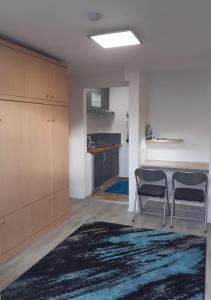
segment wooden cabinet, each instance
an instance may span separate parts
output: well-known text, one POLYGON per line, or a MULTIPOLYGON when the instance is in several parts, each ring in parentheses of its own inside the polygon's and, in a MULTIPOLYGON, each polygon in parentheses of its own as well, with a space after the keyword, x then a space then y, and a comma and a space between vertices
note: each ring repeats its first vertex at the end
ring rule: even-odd
POLYGON ((0 236, 1 240, 0 245, 0 251, 1 255, 20 244, 30 236, 30 226, 29 228, 30 220, 30 207, 26 207, 20 210, 2 218, 0 218, 0 236))
POLYGON ((53 197, 52 195, 51 195, 46 198, 39 200, 33 203, 32 204, 30 207, 30 221, 29 225, 31 234, 34 234, 38 232, 47 226, 52 221, 51 214, 51 205, 53 197))
POLYGON ((27 121, 25 129, 27 132, 26 139, 27 149, 25 157, 25 163, 27 170, 27 174, 25 174, 25 192, 27 195, 28 202, 37 200, 47 196, 52 193, 52 168, 51 145, 51 113, 48 105, 43 105, 26 103, 25 105, 27 110, 27 121))
POLYGON ((5 95, 24 96, 24 55, 20 52, 14 50, 8 47, 7 47, 0 45, 0 95, 5 95))
POLYGON ((53 192, 57 191, 68 186, 69 163, 68 158, 68 149, 69 149, 68 145, 69 141, 68 136, 68 110, 63 107, 51 107, 52 119, 52 136, 51 140, 52 146, 52 172, 53 192))
POLYGON ((12 43, 0 41, 0 139, 1 143, 0 148, 0 261, 13 254, 35 238, 67 218, 69 213, 68 172, 69 168, 68 157, 68 110, 64 102, 67 98, 66 69, 57 62, 17 46, 12 49, 12 43))
POLYGON ((65 68, 55 64, 49 64, 49 78, 50 94, 51 100, 64 101, 64 102, 68 100, 68 91, 67 86, 68 88, 67 77, 67 72, 65 68))
POLYGON ((28 55, 24 55, 25 71, 25 96, 28 97, 42 99, 50 99, 49 86, 49 63, 44 60, 28 55))
POLYGON ((0 101, 0 137, 1 141, 0 154, 0 188, 2 201, 0 201, 0 216, 7 214, 11 211, 11 207, 15 210, 35 200, 40 199, 52 193, 51 164, 51 130, 50 123, 51 113, 48 106, 26 103, 20 103, 8 101, 0 101))
POLYGON ((55 193, 53 195, 51 202, 51 211, 52 215, 51 216, 52 220, 55 220, 59 218, 63 215, 68 211, 69 211, 70 206, 69 199, 69 190, 67 187, 66 189, 62 189, 62 190, 55 193))
POLYGON ((27 148, 26 114, 25 105, 27 104, 15 103, 8 101, 0 101, 0 138, 1 142, 0 151, 0 189, 1 193, 0 202, 0 216, 4 216, 10 212, 27 203, 27 196, 25 192, 26 181, 28 174, 29 176, 26 162, 27 148))
POLYGON ((61 101, 65 102, 68 98, 67 91, 67 75, 66 68, 29 55, 24 55, 25 67, 25 93, 26 97, 42 99, 54 101, 61 101))

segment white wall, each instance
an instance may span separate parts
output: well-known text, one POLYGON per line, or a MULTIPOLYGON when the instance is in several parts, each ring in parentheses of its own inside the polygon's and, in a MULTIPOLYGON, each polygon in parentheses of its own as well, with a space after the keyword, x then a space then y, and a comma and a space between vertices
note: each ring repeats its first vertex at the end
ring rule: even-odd
POLYGON ((86 119, 84 119, 85 111, 84 113, 83 92, 83 86, 79 79, 71 79, 70 90, 70 126, 69 147, 69 151, 70 151, 69 155, 70 175, 70 196, 74 198, 84 198, 85 194, 85 160, 86 138, 85 132, 86 124, 86 119))
POLYGON ((210 73, 203 71, 196 70, 182 71, 169 71, 153 73, 150 77, 149 96, 148 119, 153 129, 153 134, 163 137, 176 138, 183 138, 184 142, 181 144, 148 144, 147 158, 151 160, 164 160, 187 161, 194 161, 209 162, 209 144, 210 130, 209 123, 210 115, 209 111, 210 103, 210 73))
POLYGON ((147 81, 145 75, 141 73, 138 67, 137 68, 133 67, 134 68, 126 68, 125 75, 126 79, 129 83, 129 145, 129 207, 128 211, 133 211, 134 207, 134 203, 136 187, 134 172, 136 168, 140 167, 142 161, 145 156, 146 149, 145 148, 145 143, 144 128, 146 120, 146 116, 147 86, 147 81))
POLYGON ((126 126, 126 114, 129 108, 128 106, 129 102, 129 87, 114 87, 110 89, 110 100, 109 102, 110 106, 110 110, 115 112, 115 115, 105 115, 91 114, 87 114, 87 133, 121 133, 121 142, 122 146, 119 151, 119 176, 124 177, 128 177, 128 166, 129 162, 128 151, 128 143, 126 143, 126 137, 127 133, 126 126))

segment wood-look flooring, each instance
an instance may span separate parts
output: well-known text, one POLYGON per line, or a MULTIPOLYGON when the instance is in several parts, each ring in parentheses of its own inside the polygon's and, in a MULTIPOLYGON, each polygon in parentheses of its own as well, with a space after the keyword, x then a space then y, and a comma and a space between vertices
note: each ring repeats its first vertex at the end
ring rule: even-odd
MULTIPOLYGON (((115 203, 107 201, 100 201, 93 199, 79 200, 71 199, 71 217, 64 224, 53 230, 40 239, 36 241, 29 247, 21 253, 11 260, 5 263, 0 265, 0 291, 7 287, 8 285, 43 257, 68 236, 82 224, 88 221, 91 222, 96 220, 136 226, 144 228, 160 229, 170 231, 169 222, 171 221, 167 217, 167 226, 163 229, 161 224, 162 222, 161 217, 152 215, 141 215, 137 216, 135 223, 132 224, 128 210, 128 206, 123 203, 115 203)), ((191 221, 175 220, 174 231, 203 236, 207 236, 207 252, 206 275, 206 295, 205 300, 211 300, 211 284, 210 286, 211 278, 211 223, 208 227, 208 233, 204 235, 203 228, 203 224, 195 221, 191 221)))
POLYGON ((100 200, 104 200, 119 201, 128 202, 128 195, 112 193, 110 193, 102 191, 98 191, 96 192, 91 196, 94 197, 96 199, 100 200))

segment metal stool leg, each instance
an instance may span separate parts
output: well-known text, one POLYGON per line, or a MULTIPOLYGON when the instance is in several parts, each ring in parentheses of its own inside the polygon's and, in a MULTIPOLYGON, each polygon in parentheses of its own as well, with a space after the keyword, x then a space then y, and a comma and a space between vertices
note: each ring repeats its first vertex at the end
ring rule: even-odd
POLYGON ((204 213, 204 231, 206 234, 207 230, 207 194, 205 197, 204 213))
POLYGON ((140 212, 143 213, 143 207, 141 197, 139 194, 138 196, 140 207, 140 212))
POLYGON ((168 209, 169 217, 171 214, 171 212, 169 200, 169 194, 167 189, 167 201, 168 209))
POLYGON ((135 195, 134 206, 133 213, 132 222, 136 221, 135 220, 136 208, 137 199, 138 195, 136 190, 135 195))
POLYGON ((175 200, 173 195, 172 205, 171 216, 171 220, 170 227, 173 228, 173 215, 175 215, 174 209, 175 207, 175 200))
POLYGON ((165 220, 166 212, 166 206, 167 194, 167 190, 166 188, 164 199, 163 215, 163 221, 162 225, 164 228, 165 224, 165 220))

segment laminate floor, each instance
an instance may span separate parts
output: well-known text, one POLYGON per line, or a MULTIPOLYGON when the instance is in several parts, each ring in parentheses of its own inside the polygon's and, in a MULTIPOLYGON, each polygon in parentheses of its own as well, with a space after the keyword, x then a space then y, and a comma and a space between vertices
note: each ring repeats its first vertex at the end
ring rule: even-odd
MULTIPOLYGON (((81 225, 86 222, 97 221, 95 220, 130 225, 145 228, 160 229, 169 231, 171 230, 169 225, 170 221, 168 217, 166 228, 162 229, 161 223, 162 223, 161 217, 152 215, 143 215, 137 216, 135 223, 133 225, 128 210, 128 205, 123 203, 118 203, 107 201, 101 201, 94 199, 79 200, 75 199, 71 199, 71 217, 64 224, 53 230, 43 237, 35 242, 29 247, 11 260, 0 265, 0 291, 7 287, 8 285, 43 257, 81 225)), ((211 300, 211 285, 209 284, 211 281, 211 223, 208 227, 208 233, 204 235, 203 228, 203 224, 195 221, 191 221, 175 220, 175 225, 173 230, 179 232, 203 236, 207 236, 207 252, 206 275, 206 295, 205 300, 211 300)))

